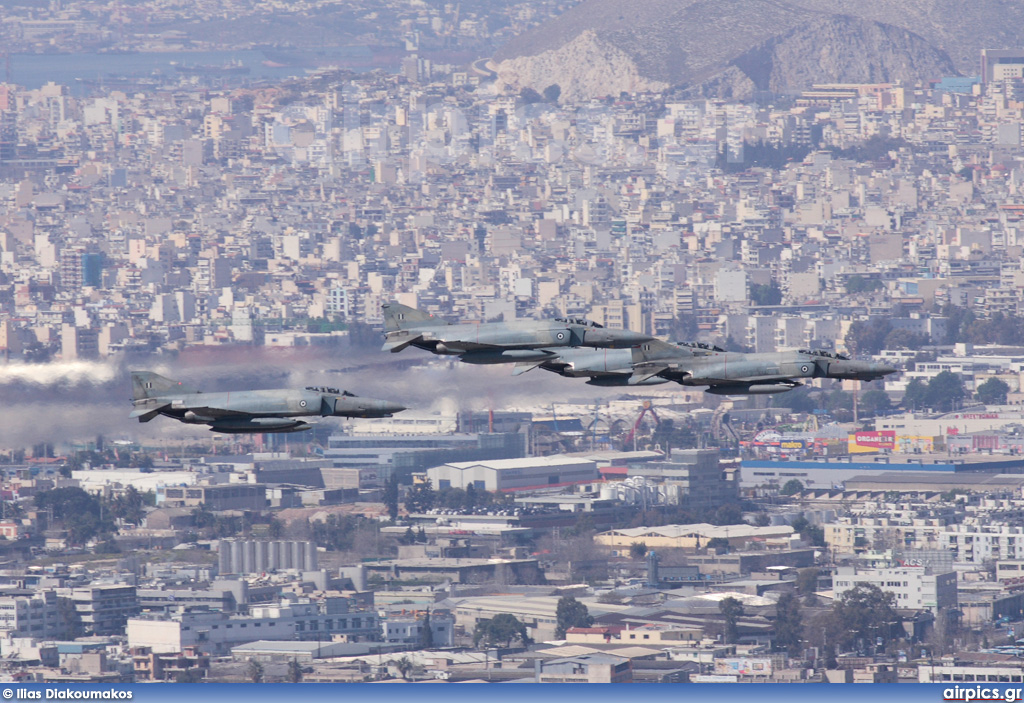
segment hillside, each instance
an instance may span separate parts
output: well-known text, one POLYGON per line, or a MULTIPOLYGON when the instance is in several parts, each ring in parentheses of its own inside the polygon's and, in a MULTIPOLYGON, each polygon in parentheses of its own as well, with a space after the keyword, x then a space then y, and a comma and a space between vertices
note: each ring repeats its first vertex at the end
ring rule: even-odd
POLYGON ((501 82, 540 91, 555 82, 561 86, 564 100, 615 94, 623 90, 683 87, 697 93, 723 97, 746 97, 756 90, 795 91, 817 82, 915 81, 977 71, 979 49, 1024 45, 1024 5, 992 0, 966 5, 947 0, 862 0, 854 5, 845 0, 638 0, 627 5, 618 0, 586 0, 559 17, 511 41, 493 57, 501 82))

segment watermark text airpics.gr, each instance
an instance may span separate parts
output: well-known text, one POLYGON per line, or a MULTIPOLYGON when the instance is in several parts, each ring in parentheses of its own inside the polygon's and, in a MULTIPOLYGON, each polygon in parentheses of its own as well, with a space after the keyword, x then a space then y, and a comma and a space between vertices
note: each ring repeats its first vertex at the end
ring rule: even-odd
POLYGON ((1022 688, 974 686, 967 687, 960 685, 943 688, 943 701, 1005 701, 1010 702, 1021 701, 1022 688))

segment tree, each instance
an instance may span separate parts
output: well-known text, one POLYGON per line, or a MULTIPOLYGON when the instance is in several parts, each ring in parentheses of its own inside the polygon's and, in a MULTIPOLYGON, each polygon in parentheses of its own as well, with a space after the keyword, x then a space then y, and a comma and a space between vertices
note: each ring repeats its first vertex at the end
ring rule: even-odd
POLYGON ((782 292, 778 284, 774 280, 769 284, 756 284, 751 286, 749 294, 752 302, 756 305, 764 306, 779 305, 782 300, 782 292))
POLYGON ((567 630, 576 627, 592 627, 594 618, 589 614, 587 607, 572 596, 564 596, 558 600, 556 611, 556 621, 555 638, 564 640, 567 630))
POLYGON ((791 526, 795 532, 799 534, 803 540, 810 543, 815 546, 826 547, 823 528, 813 525, 802 515, 792 521, 791 526))
POLYGON ((145 515, 144 506, 144 499, 134 486, 129 485, 122 495, 118 496, 113 502, 111 506, 111 512, 115 518, 119 519, 128 524, 137 525, 141 523, 145 515))
POLYGON ((812 598, 817 590, 819 573, 818 569, 813 567, 801 569, 797 573, 797 579, 796 586, 798 593, 808 599, 812 598))
POLYGON ((902 349, 915 350, 920 349, 931 342, 927 335, 915 333, 905 329, 895 329, 886 336, 883 345, 885 349, 902 349))
POLYGON ((774 623, 774 634, 773 645, 776 651, 786 651, 791 656, 796 656, 800 649, 801 637, 803 626, 803 621, 798 597, 793 592, 783 593, 776 604, 776 617, 774 623))
POLYGON ((303 674, 301 665, 298 663, 297 659, 293 658, 288 665, 286 680, 291 683, 300 683, 302 680, 303 674))
POLYGON ((553 103, 557 103, 561 93, 561 87, 557 84, 551 84, 543 90, 543 97, 546 102, 553 103))
POLYGON ((726 644, 732 644, 737 642, 739 638, 738 625, 738 619, 745 613, 741 602, 733 597, 728 597, 719 602, 719 610, 723 618, 724 626, 724 640, 726 644))
POLYGON ((853 275, 847 280, 846 287, 847 294, 855 294, 863 292, 872 292, 880 289, 884 286, 881 281, 877 279, 866 279, 859 275, 853 275))
POLYGON ((394 666, 398 671, 400 676, 403 680, 407 678, 408 674, 414 669, 414 663, 407 657, 404 656, 394 662, 394 666))
POLYGON ((872 389, 867 391, 860 395, 858 403, 859 412, 862 417, 874 417, 880 415, 885 415, 892 411, 892 405, 888 394, 884 391, 876 389, 872 389))
POLYGON ((38 492, 33 499, 38 510, 51 511, 55 521, 61 522, 68 531, 71 542, 82 545, 97 535, 114 533, 117 529, 112 520, 109 509, 104 513, 104 506, 98 498, 77 487, 68 487, 38 492))
POLYGON ((930 380, 927 388, 926 401, 928 406, 940 411, 948 412, 959 406, 965 396, 965 392, 962 380, 958 375, 950 371, 942 371, 930 380))
POLYGON ((885 339, 892 330, 890 322, 883 318, 876 318, 869 321, 863 321, 859 320, 852 323, 844 339, 847 348, 853 355, 870 354, 878 354, 884 346, 885 339))
POLYGON ((913 411, 925 407, 927 402, 928 390, 927 385, 919 378, 913 378, 907 385, 901 402, 905 409, 913 411))
POLYGON ((388 511, 389 519, 393 522, 397 519, 399 512, 399 488, 397 478, 393 474, 385 483, 383 497, 383 501, 388 511))
POLYGON ((508 648, 514 640, 518 639, 524 646, 530 642, 526 630, 526 626, 510 613, 499 613, 494 618, 478 621, 473 634, 474 646, 478 647, 481 642, 489 646, 500 645, 508 648))
POLYGON ((830 619, 832 641, 844 651, 854 650, 880 637, 885 645, 892 639, 893 632, 900 619, 895 610, 895 599, 892 593, 883 591, 873 584, 860 584, 845 592, 834 602, 830 619))
POLYGON ((521 91, 519 97, 520 102, 527 105, 536 103, 543 102, 543 98, 534 88, 524 87, 521 91))
POLYGON ((1007 401, 1007 395, 1010 389, 1008 385, 1000 379, 992 377, 977 387, 976 394, 979 401, 987 405, 1004 405, 1007 401))
POLYGON ((251 683, 262 683, 264 678, 264 668, 260 662, 254 658, 250 658, 246 666, 245 671, 246 678, 248 678, 251 683))
POLYGON ((425 614, 420 635, 420 640, 419 644, 421 649, 431 649, 434 645, 433 634, 429 608, 425 614))
POLYGON ((800 492, 804 489, 804 485, 797 479, 789 479, 781 488, 779 492, 781 495, 790 496, 800 492))
POLYGON ((62 638, 66 640, 72 640, 85 635, 84 626, 80 613, 78 612, 72 599, 64 597, 58 597, 57 605, 58 615, 61 625, 61 630, 62 638))
POLYGON ((629 552, 632 559, 636 560, 640 560, 646 557, 648 550, 647 544, 640 542, 635 542, 631 543, 629 552))
POLYGON ((434 507, 436 501, 437 495, 432 488, 429 480, 420 483, 416 483, 406 492, 405 501, 404 501, 406 509, 409 513, 423 513, 434 507))
POLYGON ((268 524, 268 535, 271 540, 280 540, 284 535, 285 530, 283 521, 272 517, 268 524))

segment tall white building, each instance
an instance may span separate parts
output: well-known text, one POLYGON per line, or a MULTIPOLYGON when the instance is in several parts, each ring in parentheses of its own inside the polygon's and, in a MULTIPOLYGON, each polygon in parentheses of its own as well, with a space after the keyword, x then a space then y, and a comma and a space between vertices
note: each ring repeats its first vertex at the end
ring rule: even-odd
POLYGON ((903 608, 935 611, 939 609, 956 607, 957 601, 956 572, 935 574, 922 567, 908 567, 884 569, 859 569, 855 567, 839 567, 833 578, 833 588, 836 598, 859 585, 873 585, 895 596, 895 607, 903 608))

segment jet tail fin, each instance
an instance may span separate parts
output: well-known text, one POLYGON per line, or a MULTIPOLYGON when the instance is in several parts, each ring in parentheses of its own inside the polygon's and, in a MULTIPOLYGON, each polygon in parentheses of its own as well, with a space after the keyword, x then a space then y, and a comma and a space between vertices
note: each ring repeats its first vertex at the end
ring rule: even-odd
POLYGON ((429 321, 441 325, 451 324, 446 321, 435 317, 429 313, 397 303, 385 303, 382 307, 385 323, 385 332, 397 331, 413 326, 417 323, 429 321))
POLYGON ((196 391, 178 382, 155 373, 146 371, 131 371, 133 401, 160 396, 168 392, 195 393, 196 391))

